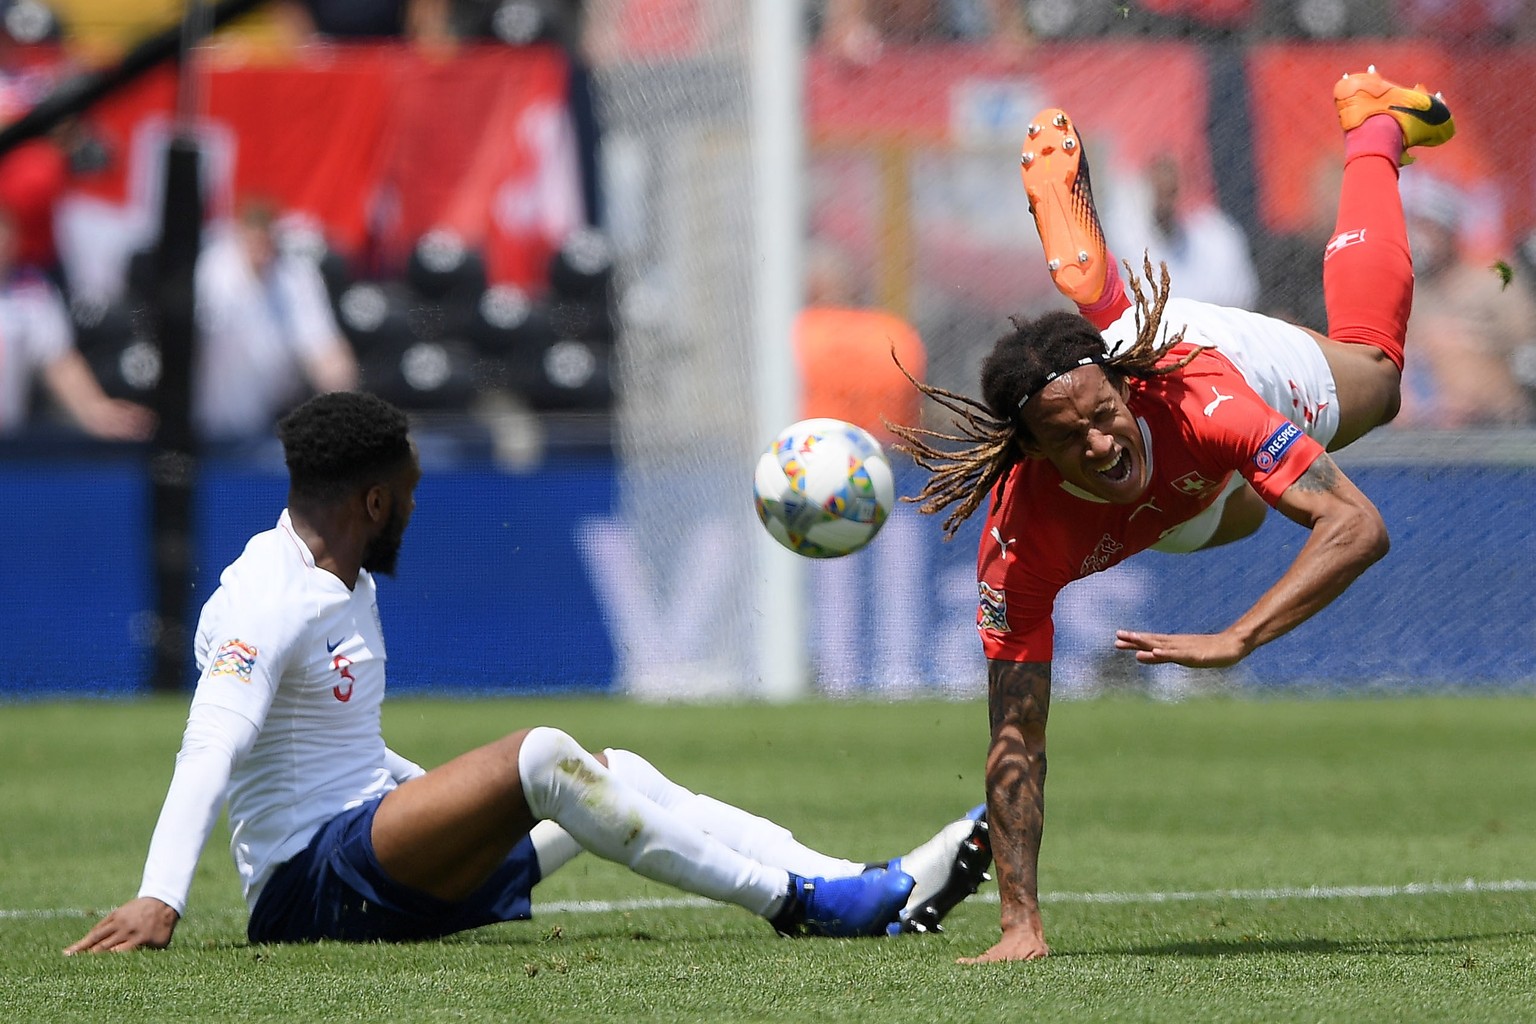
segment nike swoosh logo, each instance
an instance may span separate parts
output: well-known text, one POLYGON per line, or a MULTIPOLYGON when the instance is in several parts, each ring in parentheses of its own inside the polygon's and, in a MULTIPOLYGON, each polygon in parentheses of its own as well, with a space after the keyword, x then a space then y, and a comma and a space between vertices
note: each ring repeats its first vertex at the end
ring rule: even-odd
POLYGON ((1451 114, 1446 104, 1431 96, 1431 104, 1428 110, 1422 110, 1406 106, 1392 105, 1390 109, 1411 115, 1428 125, 1437 126, 1449 121, 1451 114))
POLYGON ((342 639, 332 642, 327 639, 325 644, 327 653, 333 653, 346 639, 344 636, 342 639))

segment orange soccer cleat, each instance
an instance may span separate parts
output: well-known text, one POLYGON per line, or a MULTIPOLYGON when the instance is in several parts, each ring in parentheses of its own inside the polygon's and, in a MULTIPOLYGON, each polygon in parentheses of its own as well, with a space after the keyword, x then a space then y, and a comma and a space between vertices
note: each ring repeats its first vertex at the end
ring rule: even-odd
POLYGON ((1107 279, 1108 266, 1104 236, 1091 193, 1089 166, 1080 138, 1065 111, 1051 107, 1040 112, 1030 124, 1021 155, 1021 175, 1052 278, 1058 290, 1080 306, 1090 306, 1102 297, 1107 279))
POLYGON ((1334 100, 1342 128, 1347 131, 1359 126, 1369 117, 1379 114, 1389 115, 1397 121, 1402 132, 1404 149, 1400 164, 1407 165, 1414 160, 1405 150, 1418 146, 1438 146, 1449 140, 1455 133, 1455 125, 1450 111, 1439 93, 1430 93, 1422 83, 1411 89, 1393 83, 1382 77, 1371 64, 1365 73, 1347 73, 1334 85, 1334 100))

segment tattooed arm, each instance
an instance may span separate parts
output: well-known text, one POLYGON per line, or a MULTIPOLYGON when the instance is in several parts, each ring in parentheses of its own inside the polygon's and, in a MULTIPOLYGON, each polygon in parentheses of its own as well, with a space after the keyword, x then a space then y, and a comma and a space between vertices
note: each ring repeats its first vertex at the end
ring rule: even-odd
POLYGON ((1046 772, 1045 736, 1049 705, 1051 675, 1049 662, 1018 662, 991 660, 989 664, 989 711, 992 737, 986 765, 989 828, 1001 900, 1002 938, 984 954, 959 961, 966 964, 1011 960, 1034 960, 1048 955, 1038 904, 1038 860, 1043 824, 1043 790, 1046 772))
POLYGON ((1386 554, 1389 544, 1386 527, 1377 509, 1338 468, 1328 454, 1320 454, 1304 474, 1283 493, 1275 507, 1293 521, 1309 528, 1311 535, 1289 568, 1242 617, 1221 633, 1188 635, 1158 634, 1118 630, 1116 648, 1135 651, 1137 659, 1144 663, 1172 662, 1195 667, 1222 667, 1234 664, 1258 647, 1290 631, 1334 600, 1367 568, 1386 554))

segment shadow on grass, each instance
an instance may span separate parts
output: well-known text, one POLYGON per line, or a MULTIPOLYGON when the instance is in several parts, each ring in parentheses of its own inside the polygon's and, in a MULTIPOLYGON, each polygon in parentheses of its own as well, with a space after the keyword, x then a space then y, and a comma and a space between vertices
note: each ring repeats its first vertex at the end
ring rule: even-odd
MULTIPOLYGON (((394 941, 346 942, 327 940, 313 943, 305 942, 262 944, 234 938, 205 940, 197 947, 205 950, 248 951, 254 954, 275 954, 290 950, 308 950, 325 947, 390 949, 416 947, 429 948, 442 947, 519 949, 545 949, 562 944, 643 943, 701 945, 722 941, 739 941, 750 936, 737 929, 725 929, 681 931, 653 923, 621 922, 600 925, 588 922, 573 927, 570 922, 547 919, 499 923, 440 937, 394 941)), ((775 938, 770 931, 764 931, 762 938, 775 938)))
POLYGON ((1508 930, 1484 933, 1388 939, 1358 939, 1346 941, 1322 938, 1271 939, 1261 936, 1246 936, 1128 947, 1052 952, 1052 957, 1113 955, 1187 957, 1227 957, 1284 954, 1366 954, 1417 955, 1436 951, 1443 946, 1488 941, 1528 939, 1536 935, 1533 930, 1508 930))
MULTIPOLYGON (((248 951, 256 955, 279 955, 282 950, 303 950, 330 945, 384 948, 421 947, 499 948, 505 950, 547 950, 568 943, 581 947, 641 943, 695 947, 722 941, 738 942, 750 937, 732 929, 697 932, 681 932, 663 927, 649 927, 636 922, 568 928, 566 923, 526 921, 494 925, 440 938, 399 942, 294 944, 260 945, 238 940, 205 940, 199 948, 207 950, 248 951)), ((1213 958, 1289 954, 1337 955, 1342 954, 1377 954, 1411 956, 1443 951, 1443 947, 1493 941, 1518 941, 1536 938, 1536 928, 1450 935, 1340 940, 1325 938, 1271 938, 1255 935, 1119 947, 1107 946, 1074 949, 1052 948, 1051 959, 1102 957, 1108 956, 1213 958)))

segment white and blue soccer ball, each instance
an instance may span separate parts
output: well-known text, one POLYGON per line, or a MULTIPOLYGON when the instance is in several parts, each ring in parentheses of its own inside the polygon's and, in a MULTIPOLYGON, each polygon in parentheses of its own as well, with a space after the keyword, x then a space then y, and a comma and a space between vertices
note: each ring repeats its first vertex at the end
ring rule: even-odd
POLYGON ((790 551, 811 558, 842 557, 868 545, 886 521, 895 499, 892 467, 879 442, 866 430, 840 419, 816 418, 797 422, 782 430, 758 461, 754 479, 754 495, 757 514, 771 536, 790 551))

